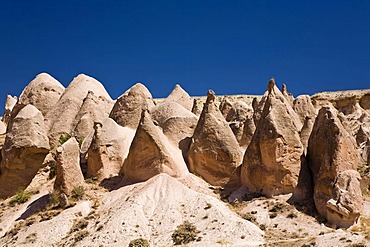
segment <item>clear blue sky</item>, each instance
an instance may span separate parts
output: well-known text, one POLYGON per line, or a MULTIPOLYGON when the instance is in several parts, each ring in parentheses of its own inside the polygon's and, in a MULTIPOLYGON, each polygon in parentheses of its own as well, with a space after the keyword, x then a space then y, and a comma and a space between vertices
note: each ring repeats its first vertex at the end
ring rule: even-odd
POLYGON ((262 94, 270 77, 274 76, 279 86, 286 81, 289 91, 296 96, 303 93, 312 94, 319 91, 370 88, 370 0, 300 1, 228 0, 168 0, 126 1, 66 0, 60 1, 0 0, 0 104, 2 108, 6 94, 19 95, 24 87, 40 72, 48 72, 66 86, 80 72, 94 77, 104 84, 111 97, 115 99, 137 81, 143 82, 155 97, 165 97, 177 82, 192 95, 205 95, 207 90, 211 88, 218 94, 262 94))

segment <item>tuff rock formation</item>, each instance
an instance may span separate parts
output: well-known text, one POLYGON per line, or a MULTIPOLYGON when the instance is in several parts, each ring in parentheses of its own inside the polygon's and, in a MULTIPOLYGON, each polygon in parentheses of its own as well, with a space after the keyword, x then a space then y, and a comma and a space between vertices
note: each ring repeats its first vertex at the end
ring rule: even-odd
POLYGON ((208 93, 207 99, 192 138, 192 142, 188 154, 188 162, 190 171, 200 176, 209 183, 213 185, 224 186, 228 183, 230 179, 240 164, 242 156, 238 143, 231 129, 220 111, 215 104, 215 96, 214 92, 210 90, 208 93))
POLYGON ((0 197, 3 198, 13 195, 19 190, 24 189, 28 186, 38 171, 43 165, 43 161, 50 149, 49 142, 47 135, 47 130, 44 124, 44 119, 42 113, 37 108, 32 105, 27 105, 21 110, 19 112, 12 122, 12 126, 8 130, 2 152, 2 159, 0 173, 0 197))
POLYGON ((232 109, 233 105, 231 101, 228 96, 224 96, 221 101, 219 108, 222 114, 226 119, 228 115, 230 110, 232 109))
POLYGON ((142 110, 148 110, 155 106, 151 94, 148 90, 143 84, 137 83, 118 98, 110 114, 110 118, 114 120, 120 125, 124 127, 129 127, 133 129, 137 128, 140 121, 142 110))
POLYGON ((180 85, 176 84, 175 88, 173 90, 170 94, 164 101, 165 102, 175 102, 177 103, 186 109, 190 111, 192 110, 193 106, 193 100, 189 95, 180 85))
POLYGON ((76 139, 73 137, 57 148, 56 153, 57 151, 56 160, 57 164, 56 171, 56 177, 54 185, 54 190, 61 194, 62 193, 67 194, 65 195, 70 196, 73 190, 79 186, 84 185, 84 178, 80 166, 80 158, 79 145, 76 139))
POLYGON ((108 118, 101 123, 95 122, 93 139, 88 150, 87 164, 87 171, 86 176, 100 181, 106 178, 117 176, 121 169, 125 159, 126 159, 132 140, 135 134, 135 131, 129 128, 118 125, 114 120, 108 118))
POLYGON ((246 102, 238 101, 232 105, 231 109, 229 109, 226 119, 229 123, 230 127, 232 130, 238 142, 242 147, 246 148, 249 144, 252 137, 254 133, 255 127, 253 120, 253 111, 250 106, 245 103, 246 102))
POLYGON ((293 102, 293 108, 299 117, 299 118, 302 124, 303 123, 305 122, 307 117, 312 118, 314 118, 316 115, 316 110, 312 103, 311 98, 307 95, 299 95, 293 102))
POLYGON ((337 112, 332 106, 327 106, 321 108, 315 121, 308 145, 308 150, 307 155, 311 172, 313 174, 314 188, 314 199, 316 208, 319 214, 338 226, 347 226, 353 224, 358 217, 361 210, 360 203, 362 200, 361 190, 359 190, 359 177, 356 171, 358 162, 354 138, 350 136, 341 123, 337 116, 337 112), (345 202, 346 198, 356 198, 350 206, 350 202, 345 202), (341 199, 342 194, 346 196, 341 199))
MULTIPOLYGON (((300 140, 299 132, 302 126, 297 115, 286 98, 275 85, 274 80, 270 80, 267 91, 261 101, 264 102, 262 111, 258 118, 256 129, 251 141, 245 153, 241 170, 241 175, 242 183, 252 192, 260 193, 269 196, 284 194, 295 192, 298 188, 299 177, 302 169, 301 167, 303 151, 303 146, 300 140)), ((304 187, 309 188, 309 184, 304 187)))
POLYGON ((2 122, 6 125, 8 125, 8 123, 11 117, 11 113, 13 109, 17 102, 18 98, 15 96, 7 95, 7 97, 6 99, 4 113, 2 118, 2 122))
POLYGON ((54 107, 63 93, 65 89, 63 85, 53 77, 46 73, 41 73, 27 85, 19 97, 18 104, 23 105, 31 104, 35 106, 39 110, 41 111, 45 117, 49 111, 54 107))
POLYGON ((198 117, 191 112, 175 102, 163 102, 151 109, 151 115, 153 119, 162 129, 164 134, 173 142, 175 146, 179 147, 185 154, 189 147, 190 143, 190 139, 193 134, 198 121, 198 117))
POLYGON ((174 177, 180 177, 189 174, 185 163, 179 150, 171 144, 160 128, 154 124, 152 118, 147 110, 143 110, 141 116, 140 122, 133 140, 130 147, 128 155, 124 163, 120 173, 127 181, 134 182, 138 182, 145 181, 154 176, 161 173, 165 173, 174 177))
POLYGON ((71 134, 79 120, 77 116, 84 101, 89 91, 93 92, 96 97, 101 97, 111 101, 110 95, 106 91, 102 84, 93 78, 83 74, 76 76, 66 89, 55 106, 46 116, 46 122, 49 129, 49 136, 51 148, 54 150, 57 148, 59 141, 60 136, 66 133, 71 134))
POLYGON ((89 91, 86 97, 83 101, 83 103, 74 121, 73 126, 77 126, 74 128, 73 135, 79 140, 84 140, 88 135, 94 128, 94 122, 101 122, 108 117, 111 110, 114 104, 113 101, 104 97, 98 97, 91 91, 89 91))

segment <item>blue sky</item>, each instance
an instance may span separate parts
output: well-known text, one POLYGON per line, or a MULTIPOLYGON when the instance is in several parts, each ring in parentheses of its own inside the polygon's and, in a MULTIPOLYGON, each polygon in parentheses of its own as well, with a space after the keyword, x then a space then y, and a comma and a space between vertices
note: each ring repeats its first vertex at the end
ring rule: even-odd
POLYGON ((222 1, 218 0, 114 1, 92 0, 34 1, 24 0, 8 1, 0 0, 0 105, 3 106, 6 94, 19 95, 24 87, 39 73, 48 72, 66 86, 79 73, 90 75, 102 82, 112 97, 116 98, 136 82, 141 81, 146 85, 155 97, 165 97, 177 82, 192 95, 205 95, 208 89, 213 89, 218 94, 263 94, 269 79, 274 76, 278 84, 287 83, 289 91, 296 96, 300 94, 312 94, 319 91, 370 88, 370 0, 303 1, 249 0, 222 1))

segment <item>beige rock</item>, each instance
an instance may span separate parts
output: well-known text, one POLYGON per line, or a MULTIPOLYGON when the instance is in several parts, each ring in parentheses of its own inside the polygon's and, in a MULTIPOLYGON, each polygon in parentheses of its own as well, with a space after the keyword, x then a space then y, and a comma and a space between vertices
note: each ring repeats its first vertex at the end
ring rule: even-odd
POLYGON ((57 170, 56 177, 54 185, 54 190, 60 192, 58 193, 63 193, 69 196, 72 192, 75 187, 79 186, 83 186, 84 182, 84 178, 80 166, 80 158, 79 145, 76 139, 73 137, 66 142, 61 146, 56 149, 57 154, 56 158, 57 164, 57 170))
POLYGON ((353 170, 345 170, 347 171, 340 172, 336 178, 334 185, 333 198, 327 201, 327 220, 338 227, 342 227, 347 228, 354 224, 358 219, 363 209, 363 199, 361 191, 360 183, 361 177, 357 171, 353 170))
POLYGON ((188 174, 188 171, 179 149, 173 146, 158 126, 154 125, 152 118, 147 110, 143 110, 141 119, 134 138, 130 147, 128 156, 121 170, 120 174, 124 176, 126 181, 137 182, 145 181, 154 176, 161 173, 165 173, 174 177, 180 177, 188 174))
POLYGON ((307 150, 309 138, 311 134, 314 124, 314 120, 312 117, 308 116, 304 119, 303 126, 300 132, 300 139, 304 149, 304 153, 307 154, 307 150))
POLYGON ((219 108, 222 114, 225 118, 226 119, 228 115, 230 110, 232 109, 233 105, 231 101, 228 96, 224 96, 222 99, 221 103, 220 104, 219 108))
POLYGON ((76 121, 78 122, 77 116, 85 98, 89 91, 93 92, 96 97, 103 97, 108 100, 112 100, 106 91, 102 84, 93 78, 83 74, 76 76, 70 84, 66 89, 61 97, 53 109, 49 111, 46 117, 46 122, 49 128, 49 136, 51 148, 54 150, 56 149, 59 143, 59 139, 62 134, 66 133, 71 134, 75 127, 76 121))
POLYGON ((47 135, 47 131, 44 125, 44 119, 42 113, 37 108, 32 105, 27 105, 21 110, 13 120, 13 122, 6 136, 4 146, 2 150, 2 157, 0 181, 0 198, 11 196, 21 189, 25 189, 29 184, 38 171, 43 165, 43 161, 49 150, 49 141, 47 135), (12 187, 8 185, 12 183, 12 187))
POLYGON ((137 83, 118 98, 110 114, 110 118, 114 120, 120 125, 124 127, 129 127, 133 129, 136 129, 140 121, 142 109, 150 109, 155 106, 151 94, 148 90, 143 84, 137 83))
POLYGON ((298 189, 299 174, 304 171, 301 168, 301 158, 303 154, 303 146, 300 140, 299 131, 302 127, 299 119, 286 98, 274 84, 274 80, 270 80, 267 90, 267 94, 262 98, 264 105, 263 110, 260 115, 256 129, 251 141, 245 153, 241 171, 241 175, 242 183, 247 186, 251 192, 261 193, 267 196, 292 193, 298 189))
POLYGON ((197 116, 201 116, 199 115, 201 114, 203 105, 199 99, 194 98, 193 104, 192 113, 193 113, 197 116))
POLYGON ((253 111, 251 107, 244 102, 238 101, 233 104, 226 117, 226 119, 229 123, 230 127, 232 130, 238 142, 242 147, 246 148, 249 144, 255 130, 255 126, 253 120, 253 111))
POLYGON ((6 132, 6 128, 7 128, 4 122, 0 121, 0 135, 7 133, 6 132))
POLYGON ((2 122, 6 124, 4 125, 8 125, 9 121, 11 117, 11 113, 18 100, 16 96, 7 95, 6 101, 5 102, 5 106, 4 113, 2 118, 2 122))
POLYGON ((188 155, 189 168, 191 172, 199 175, 209 183, 213 185, 225 186, 229 181, 232 175, 241 162, 241 152, 237 141, 231 129, 214 102, 215 98, 214 92, 210 90, 201 115, 194 133, 188 155))
POLYGON ((99 181, 103 180, 103 179, 118 175, 127 156, 132 141, 135 134, 135 131, 129 128, 118 125, 114 120, 108 118, 101 123, 95 123, 95 129, 92 142, 88 150, 88 154, 87 177, 92 177, 99 181))
POLYGON ((24 105, 31 104, 41 111, 44 116, 54 107, 63 93, 65 89, 63 85, 53 77, 46 73, 41 73, 26 86, 20 96, 18 102, 18 104, 24 105))
POLYGON ((94 130, 94 122, 101 122, 108 117, 111 110, 114 104, 113 101, 102 96, 98 97, 91 91, 89 91, 86 97, 83 101, 83 103, 75 119, 73 126, 76 126, 73 133, 77 140, 83 140, 87 137, 90 132, 94 130))
POLYGON ((288 92, 286 84, 282 84, 282 93, 286 98, 291 105, 293 105, 294 98, 292 94, 288 92))
MULTIPOLYGON (((315 121, 311 135, 309 139, 307 155, 310 169, 312 172, 314 184, 314 199, 316 208, 319 214, 328 219, 327 202, 332 199, 337 200, 333 186, 339 174, 347 170, 356 170, 358 161, 355 146, 356 145, 354 140, 344 128, 340 121, 336 116, 337 112, 332 106, 327 106, 321 108, 315 121)), ((357 196, 361 197, 361 193, 357 196)))
POLYGON ((315 118, 316 114, 316 110, 312 103, 310 96, 306 95, 299 95, 293 102, 293 108, 294 110, 298 115, 300 119, 301 123, 303 123, 305 122, 307 117, 311 118, 315 118))
POLYGON ((173 90, 170 94, 164 101, 165 102, 175 102, 182 106, 186 109, 190 111, 192 110, 193 106, 193 100, 189 95, 181 86, 177 84, 173 90))
POLYGON ((198 121, 198 117, 194 114, 177 103, 175 102, 164 102, 151 109, 151 115, 153 119, 162 129, 164 134, 177 146, 184 152, 186 153, 189 147, 190 143, 190 139, 193 134, 198 121))

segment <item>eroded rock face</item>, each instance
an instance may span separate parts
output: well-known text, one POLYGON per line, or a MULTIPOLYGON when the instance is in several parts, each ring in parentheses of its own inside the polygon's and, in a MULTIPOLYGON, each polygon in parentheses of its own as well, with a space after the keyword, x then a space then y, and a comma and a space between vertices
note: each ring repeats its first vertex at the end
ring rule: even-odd
POLYGON ((316 110, 312 103, 311 98, 307 95, 299 95, 293 102, 293 108, 294 110, 298 115, 301 122, 302 123, 304 123, 305 122, 307 117, 312 118, 314 118, 316 115, 316 110))
POLYGON ((298 180, 301 169, 301 160, 303 152, 303 146, 300 140, 299 131, 302 126, 299 119, 286 98, 275 85, 274 81, 270 81, 267 90, 267 92, 262 100, 264 104, 255 132, 244 156, 241 172, 242 183, 247 186, 251 192, 261 193, 267 196, 270 196, 295 192, 298 188, 298 180))
POLYGON ((229 123, 230 127, 232 130, 238 142, 242 147, 246 148, 249 144, 255 130, 255 126, 253 120, 253 111, 251 107, 244 102, 238 101, 233 104, 226 117, 226 119, 229 123))
POLYGON ((226 119, 229 113, 229 112, 233 106, 232 102, 231 101, 228 96, 224 96, 221 101, 219 108, 222 114, 225 118, 226 119))
POLYGON ((338 227, 342 227, 347 228, 354 224, 359 217, 363 209, 363 200, 360 183, 361 177, 357 171, 353 170, 346 170, 338 174, 334 183, 333 198, 327 201, 327 217, 328 221, 334 224, 338 227))
POLYGON ((19 97, 18 104, 24 105, 31 104, 41 111, 45 117, 49 111, 54 107, 63 93, 65 89, 63 85, 53 77, 46 73, 42 73, 37 75, 35 79, 30 82, 25 88, 19 97))
POLYGON ((57 154, 56 157, 57 166, 57 170, 56 177, 54 185, 54 190, 60 192, 58 193, 63 193, 69 196, 76 187, 84 184, 84 178, 80 166, 80 156, 79 145, 76 139, 73 137, 66 142, 61 146, 56 149, 57 154))
POLYGON ((127 156, 133 138, 135 134, 135 131, 129 128, 118 125, 114 120, 108 118, 101 123, 96 122, 94 129, 95 129, 93 139, 88 151, 87 177, 90 177, 100 181, 107 178, 118 175, 127 156))
POLYGON ((129 127, 133 129, 137 128, 140 121, 141 115, 143 109, 150 109, 155 106, 151 94, 149 91, 143 84, 137 83, 123 94, 123 95, 118 98, 110 114, 110 118, 114 120, 120 125, 124 127, 129 127))
POLYGON ((215 97, 214 92, 210 90, 205 104, 193 136, 191 145, 188 154, 189 167, 190 171, 199 175, 212 185, 223 186, 227 184, 235 171, 240 164, 242 156, 238 143, 233 133, 225 119, 215 104, 215 97))
POLYGON ((147 110, 143 110, 139 125, 134 138, 131 144, 127 158, 125 161, 120 173, 127 181, 136 182, 144 181, 160 173, 165 173, 173 177, 180 177, 188 174, 188 170, 180 152, 177 148, 173 146, 158 126, 154 125, 152 118, 147 110))
POLYGON ((19 112, 12 122, 12 126, 9 128, 2 151, 2 157, 0 181, 0 198, 9 197, 21 189, 25 189, 29 184, 38 171, 43 165, 43 161, 50 149, 49 142, 47 135, 47 130, 44 124, 44 119, 42 113, 37 108, 32 105, 27 105, 21 110, 19 112), (12 187, 8 185, 12 183, 12 187))
POLYGON ((78 121, 77 116, 86 97, 89 91, 93 92, 96 97, 103 97, 108 100, 112 100, 106 91, 102 84, 93 78, 86 75, 81 74, 76 77, 73 80, 70 84, 66 89, 61 97, 53 109, 49 111, 46 117, 46 122, 49 128, 49 136, 51 148, 54 150, 57 148, 59 141, 60 136, 66 133, 71 134, 75 128, 78 121))
POLYGON ((114 104, 114 102, 102 96, 98 97, 91 91, 89 91, 86 97, 83 101, 83 103, 75 119, 75 123, 72 125, 76 126, 73 132, 74 136, 79 140, 84 140, 88 135, 94 128, 94 122, 101 122, 107 118, 108 118, 110 112, 114 104))
POLYGON ((151 109, 151 115, 154 121, 162 128, 163 132, 174 144, 185 152, 186 152, 189 147, 190 143, 190 139, 193 134, 198 121, 198 117, 194 114, 182 106, 175 102, 162 102, 162 103, 151 109), (181 146, 186 145, 183 147, 181 146))
POLYGON ((7 97, 6 99, 4 113, 2 118, 2 122, 6 124, 4 125, 8 125, 9 119, 10 121, 11 113, 18 100, 16 96, 7 95, 7 97))
MULTIPOLYGON (((332 200, 337 201, 338 199, 338 194, 333 186, 339 180, 338 187, 343 187, 339 174, 348 170, 356 170, 358 162, 355 140, 348 133, 344 128, 337 116, 337 112, 332 106, 326 106, 321 108, 315 121, 308 145, 308 150, 307 155, 310 169, 313 175, 314 183, 314 199, 316 208, 318 213, 329 220, 332 219, 328 216, 332 213, 328 211, 328 203, 332 204, 332 200)), ((353 196, 363 199, 361 193, 353 196)), ((336 219, 334 223, 339 224, 336 219)))
POLYGON ((182 106, 186 109, 190 111, 192 110, 193 106, 193 100, 190 96, 181 86, 177 84, 173 90, 170 94, 164 101, 165 102, 175 102, 182 106))

